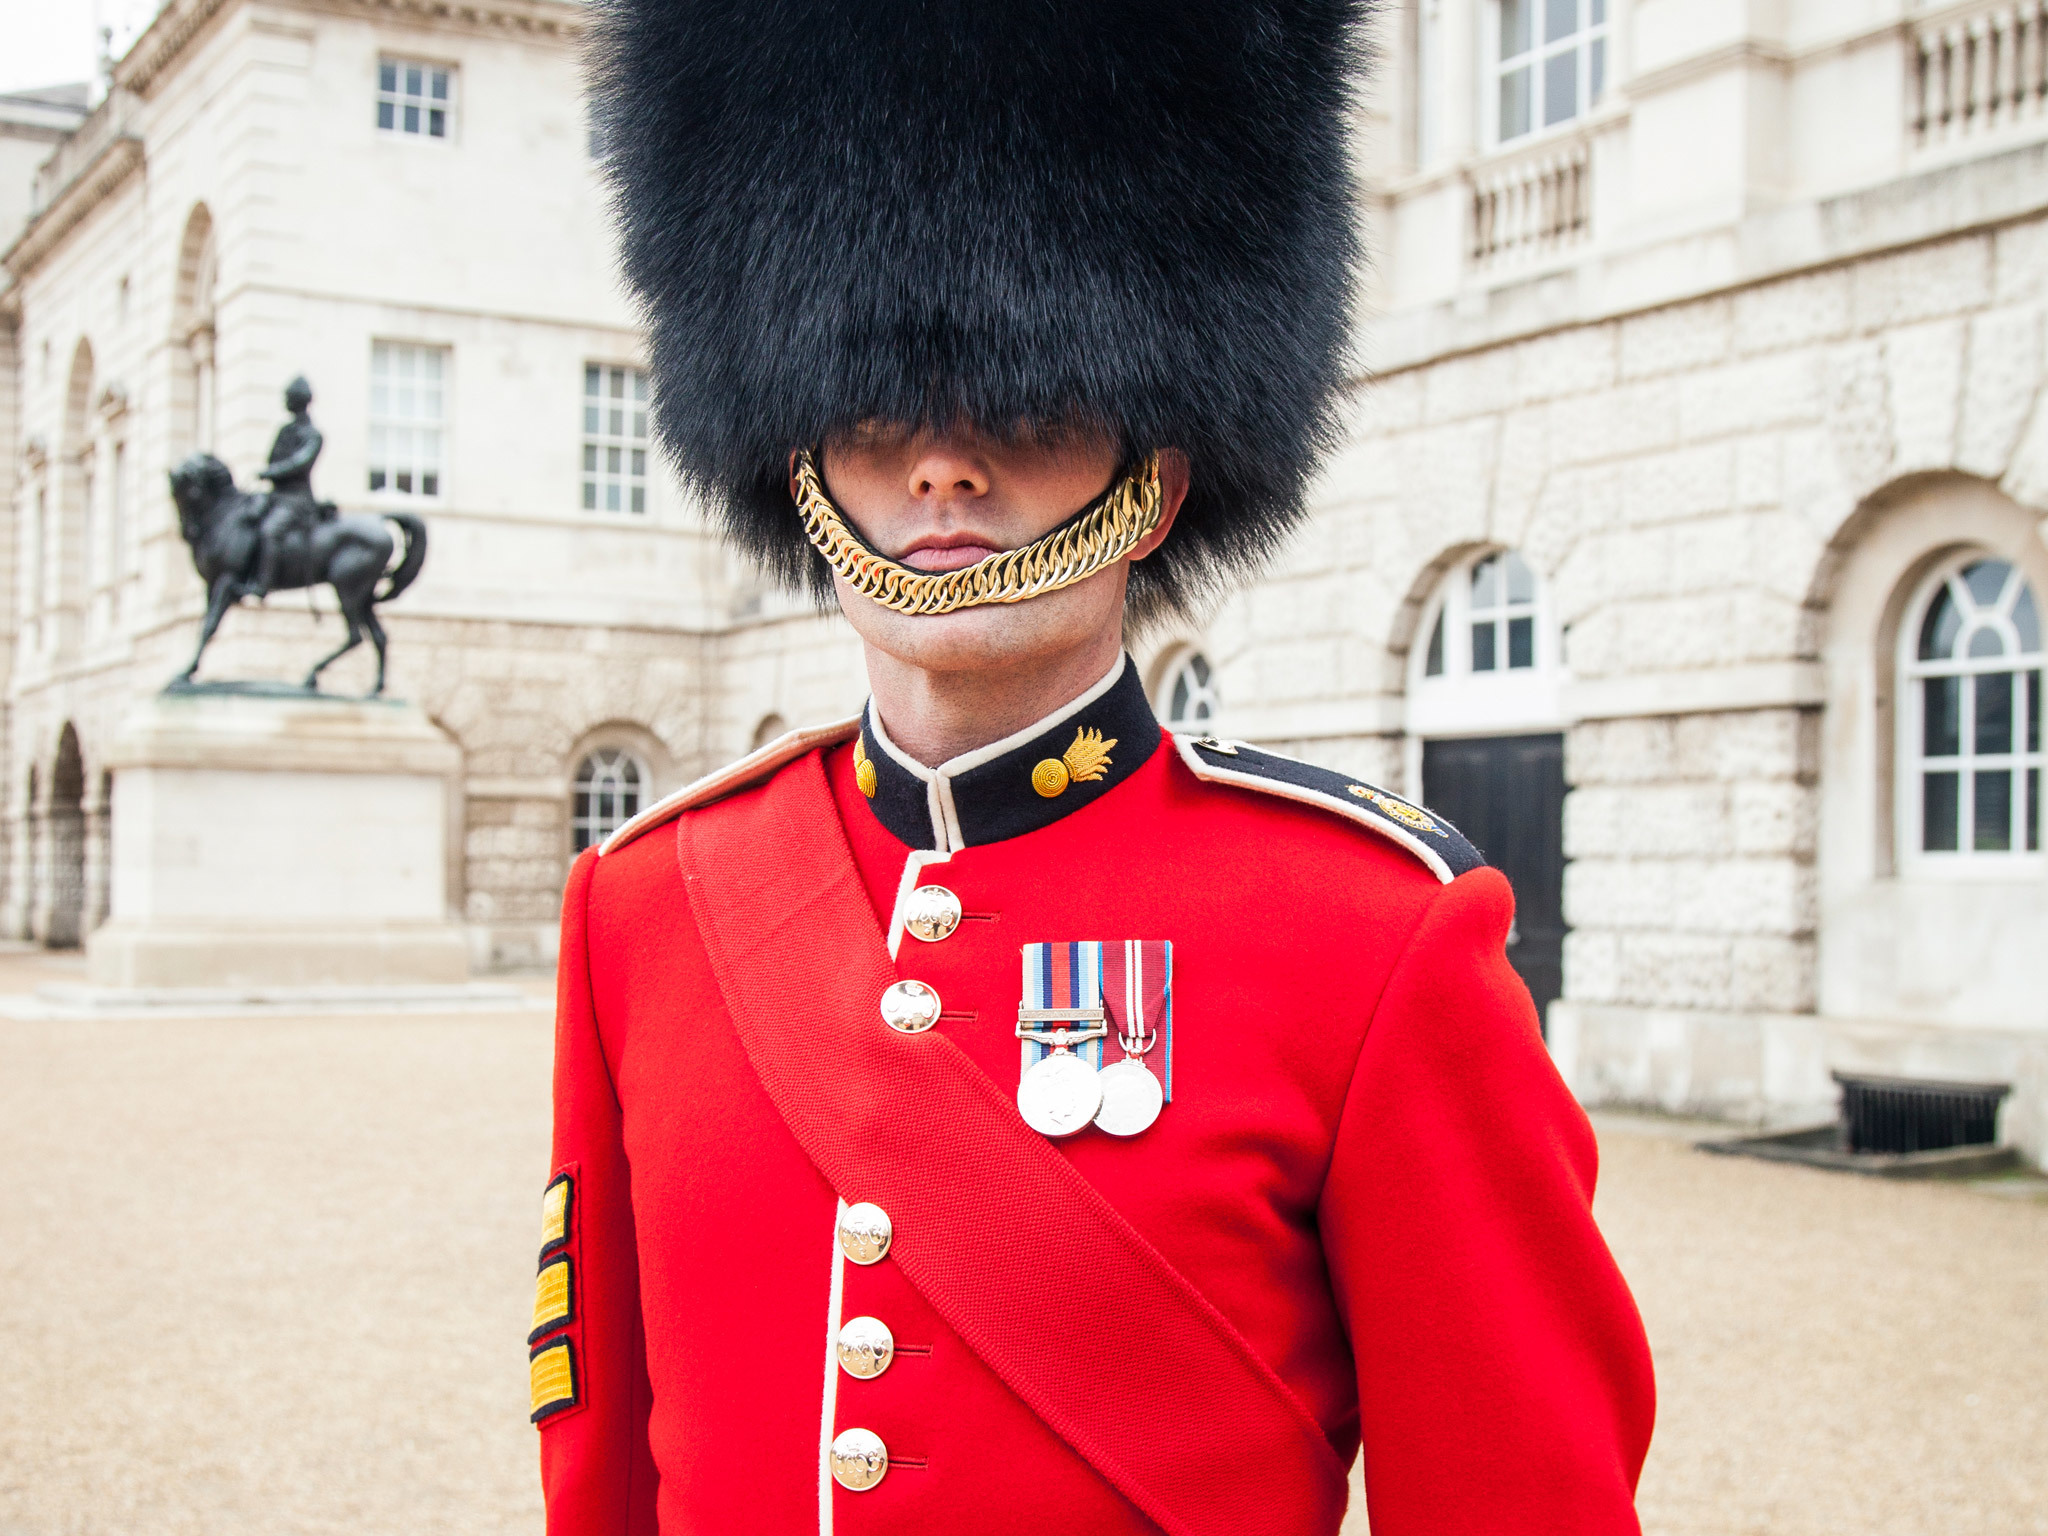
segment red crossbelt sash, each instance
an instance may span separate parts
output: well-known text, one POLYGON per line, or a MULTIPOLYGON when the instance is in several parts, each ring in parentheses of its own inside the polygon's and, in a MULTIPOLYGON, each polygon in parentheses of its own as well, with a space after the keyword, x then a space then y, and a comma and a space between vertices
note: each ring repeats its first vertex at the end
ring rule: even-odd
POLYGON ((881 1024, 876 999, 897 977, 841 828, 818 753, 809 754, 763 785, 681 817, 676 841, 691 908, 729 1015, 766 1092, 815 1166, 841 1198, 879 1203, 893 1218, 892 1261, 994 1373, 1123 1495, 1172 1536, 1288 1536, 1335 1529, 1346 1501, 1345 1471, 1310 1412, 1233 1327, 1046 1139, 1024 1126, 1012 1097, 939 1030, 904 1036, 881 1024), (1092 1295, 1116 1306, 1117 1329, 1045 1329, 1044 1297, 1092 1295))

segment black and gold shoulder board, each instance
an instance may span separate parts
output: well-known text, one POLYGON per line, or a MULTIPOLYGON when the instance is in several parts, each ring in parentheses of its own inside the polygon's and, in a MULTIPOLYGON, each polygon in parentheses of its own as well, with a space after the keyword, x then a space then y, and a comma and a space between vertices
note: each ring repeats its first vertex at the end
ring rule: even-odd
POLYGON ((1448 821, 1387 791, 1350 776, 1239 742, 1176 734, 1174 742, 1182 760, 1200 779, 1228 783, 1308 804, 1337 813, 1392 840, 1419 858, 1443 883, 1485 865, 1485 858, 1448 821))

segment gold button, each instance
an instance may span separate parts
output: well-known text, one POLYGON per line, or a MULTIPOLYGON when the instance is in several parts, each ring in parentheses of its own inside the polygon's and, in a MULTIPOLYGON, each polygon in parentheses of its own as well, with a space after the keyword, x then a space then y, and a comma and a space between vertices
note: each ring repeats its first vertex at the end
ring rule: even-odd
POLYGON ((888 1214, 875 1204, 862 1202, 848 1207, 838 1220, 837 1241, 847 1259, 856 1264, 866 1266, 878 1262, 888 1253, 892 1240, 892 1224, 888 1214))
POLYGON ((878 1485, 888 1471, 888 1454, 886 1446, 879 1436, 864 1428, 851 1428, 840 1433, 831 1443, 830 1454, 832 1476, 841 1486, 853 1492, 866 1491, 878 1485))
POLYGON ((1049 758, 1039 762, 1032 770, 1031 782, 1034 789, 1041 797, 1054 798, 1063 793, 1070 781, 1070 773, 1065 763, 1058 758, 1049 758))
POLYGON ((927 984, 914 980, 904 980, 891 984, 882 994, 879 1005, 882 1018, 892 1029, 908 1034, 923 1032, 937 1023, 941 1012, 941 1003, 938 993, 927 984))
POLYGON ((915 937, 929 944, 946 939, 957 928, 962 916, 962 908, 958 897, 946 887, 935 883, 916 888, 907 900, 905 910, 905 928, 915 937))
POLYGON ((836 1342, 837 1357, 841 1367, 851 1376, 862 1380, 875 1378, 887 1370, 893 1359, 894 1345, 892 1331, 876 1317, 862 1316, 849 1321, 840 1329, 836 1342))

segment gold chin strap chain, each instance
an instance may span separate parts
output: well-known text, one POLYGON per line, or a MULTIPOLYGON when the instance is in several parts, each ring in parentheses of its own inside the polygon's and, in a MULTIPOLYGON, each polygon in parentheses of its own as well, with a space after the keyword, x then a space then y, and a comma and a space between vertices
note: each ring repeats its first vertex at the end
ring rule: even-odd
POLYGON ((921 572, 874 552, 855 534, 826 492, 810 450, 800 450, 795 458, 796 501, 808 538, 840 576, 859 593, 889 610, 910 615, 938 615, 973 606, 1024 601, 1070 586, 1122 559, 1159 524, 1162 502, 1157 455, 1150 456, 1082 516, 1024 546, 989 557, 969 567, 944 573, 921 572))

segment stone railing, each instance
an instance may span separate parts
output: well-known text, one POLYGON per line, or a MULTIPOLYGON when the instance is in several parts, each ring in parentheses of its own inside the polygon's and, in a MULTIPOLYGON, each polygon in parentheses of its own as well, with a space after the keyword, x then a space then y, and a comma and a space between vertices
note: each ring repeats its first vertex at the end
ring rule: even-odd
POLYGON ((34 210, 39 213, 47 209, 118 139, 129 135, 137 116, 138 97, 118 89, 109 94, 34 174, 34 210))
POLYGON ((2048 91, 2048 0, 2005 0, 1959 10, 1918 24, 1908 60, 1908 127, 1914 147, 1928 147, 1972 139, 2024 121, 2040 121, 2048 91))
POLYGON ((1588 136, 1583 131, 1567 138, 1544 141, 1522 152, 1476 168, 1470 173, 1470 258, 1475 267, 1489 267, 1559 251, 1587 239, 1591 232, 1592 166, 1588 136))

